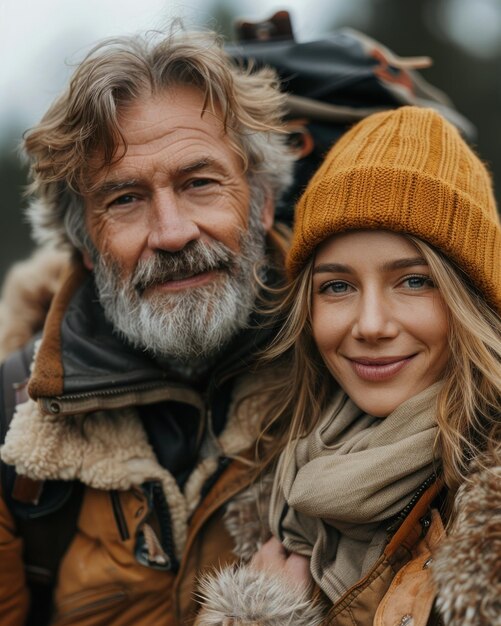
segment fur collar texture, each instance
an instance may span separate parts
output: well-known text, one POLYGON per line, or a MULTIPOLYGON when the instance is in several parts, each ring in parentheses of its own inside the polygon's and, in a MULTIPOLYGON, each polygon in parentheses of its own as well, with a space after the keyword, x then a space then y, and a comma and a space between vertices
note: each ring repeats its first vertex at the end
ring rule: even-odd
POLYGON ((2 288, 0 303, 0 360, 4 360, 10 353, 25 345, 43 326, 52 298, 61 285, 63 277, 69 264, 69 253, 49 248, 43 248, 38 250, 27 260, 14 264, 8 273, 2 288))
POLYGON ((200 587, 199 592, 203 605, 203 609, 196 622, 196 626, 319 626, 322 621, 323 613, 321 605, 310 601, 308 592, 290 585, 279 577, 269 575, 265 572, 255 571, 246 566, 234 569, 227 568, 214 575, 204 578, 200 587))
MULTIPOLYGON (((460 488, 455 499, 455 521, 438 547, 430 565, 437 592, 437 607, 445 626, 501 626, 501 466, 472 473, 471 480, 460 488)), ((224 618, 231 614, 233 605, 239 618, 229 624, 252 624, 256 626, 271 626, 280 625, 301 626, 305 623, 300 611, 295 610, 296 603, 290 602, 288 585, 276 579, 266 581, 267 573, 253 574, 244 567, 235 572, 229 568, 213 576, 202 584, 201 594, 209 611, 204 611, 200 625, 225 624, 224 618), (246 603, 247 591, 254 585, 260 595, 261 605, 259 609, 261 620, 252 621, 257 615, 255 599, 246 603), (269 597, 264 593, 267 583, 270 589, 269 597), (287 602, 291 610, 287 614, 287 602)), ((247 562, 271 534, 262 526, 267 518, 266 508, 271 490, 272 477, 268 476, 259 484, 252 485, 231 502, 226 513, 226 525, 235 542, 235 553, 247 562)))
POLYGON ((455 500, 455 520, 447 536, 438 549, 432 567, 432 571, 438 591, 437 604, 446 626, 501 626, 501 466, 487 470, 479 471, 472 475, 471 480, 460 487, 455 500))
POLYGON ((235 385, 227 426, 219 438, 206 442, 207 457, 195 468, 182 493, 171 474, 158 463, 135 408, 129 408, 61 418, 43 414, 37 403, 31 399, 18 406, 0 453, 3 461, 16 467, 16 472, 35 480, 77 480, 93 488, 104 490, 126 490, 150 480, 160 481, 170 507, 177 557, 181 556, 186 540, 188 517, 197 505, 202 485, 216 469, 218 456, 233 456, 245 450, 255 441, 257 420, 260 415, 259 398, 256 394, 258 384, 253 376, 244 376, 235 385))

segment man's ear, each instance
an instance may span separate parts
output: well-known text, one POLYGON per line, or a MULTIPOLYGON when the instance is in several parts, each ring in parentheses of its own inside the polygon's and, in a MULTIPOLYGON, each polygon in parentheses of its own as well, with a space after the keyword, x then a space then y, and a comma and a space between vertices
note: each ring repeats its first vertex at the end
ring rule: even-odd
POLYGON ((267 194, 263 207, 262 211, 261 220, 264 227, 265 232, 269 231, 273 225, 274 221, 275 205, 274 200, 271 194, 267 194))
POLYGON ((85 267, 90 271, 94 270, 94 265, 88 252, 89 251, 83 250, 85 251, 82 251, 83 262, 85 267))

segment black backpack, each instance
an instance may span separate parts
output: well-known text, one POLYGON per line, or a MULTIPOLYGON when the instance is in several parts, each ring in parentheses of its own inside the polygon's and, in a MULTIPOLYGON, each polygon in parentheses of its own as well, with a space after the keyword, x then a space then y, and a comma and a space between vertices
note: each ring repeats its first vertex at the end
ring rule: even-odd
MULTIPOLYGON (((290 139, 300 158, 296 161, 294 184, 277 209, 277 219, 290 224, 293 218, 294 203, 331 146, 355 122, 374 112, 407 104, 433 107, 458 126, 466 139, 473 140, 476 132, 471 124, 455 110, 445 94, 428 84, 415 70, 428 64, 426 59, 401 59, 379 43, 355 31, 343 29, 332 34, 328 39, 304 43, 295 43, 288 13, 281 10, 268 20, 257 23, 241 22, 237 27, 240 43, 227 46, 228 51, 239 63, 272 66, 277 70, 288 96, 288 122, 291 132, 290 139)), ((32 596, 29 626, 43 626, 49 622, 52 590, 56 580, 58 565, 75 532, 83 488, 77 483, 62 485, 43 484, 44 496, 38 503, 32 495, 39 488, 16 474, 14 469, 0 462, 2 490, 24 540, 24 555, 32 596)), ((0 369, 0 444, 4 439, 16 404, 23 399, 24 388, 33 354, 33 341, 26 348, 10 356, 0 369)))
POLYGON ((287 117, 291 134, 290 140, 300 156, 295 166, 294 183, 277 209, 276 218, 289 224, 293 221, 293 207, 313 173, 317 170, 328 150, 351 125, 375 112, 405 105, 414 105, 434 108, 455 125, 467 141, 473 141, 477 135, 474 126, 456 110, 447 95, 427 82, 416 70, 428 67, 432 63, 428 57, 401 58, 380 43, 353 29, 339 29, 323 40, 300 43, 295 41, 288 11, 280 11, 268 20, 256 23, 240 22, 236 26, 239 43, 227 46, 228 52, 240 63, 251 64, 257 68, 268 66, 275 68, 281 80, 283 90, 287 93, 288 112, 287 117))

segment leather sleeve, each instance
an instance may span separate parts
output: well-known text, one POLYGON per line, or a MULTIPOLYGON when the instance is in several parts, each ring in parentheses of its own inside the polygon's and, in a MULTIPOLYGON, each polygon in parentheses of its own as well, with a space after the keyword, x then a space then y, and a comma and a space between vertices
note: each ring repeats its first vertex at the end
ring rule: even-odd
POLYGON ((26 583, 22 554, 22 539, 16 535, 14 520, 8 509, 2 496, 0 486, 0 625, 5 626, 23 626, 27 616, 29 604, 29 594, 26 583))

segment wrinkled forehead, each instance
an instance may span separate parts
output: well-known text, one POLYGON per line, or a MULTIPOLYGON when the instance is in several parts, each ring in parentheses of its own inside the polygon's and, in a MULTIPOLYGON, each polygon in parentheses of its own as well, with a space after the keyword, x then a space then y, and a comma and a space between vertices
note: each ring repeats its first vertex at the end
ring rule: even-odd
POLYGON ((156 93, 145 93, 133 100, 123 103, 118 110, 118 128, 111 146, 97 146, 89 156, 86 166, 84 193, 89 191, 112 170, 125 167, 131 170, 128 175, 133 175, 135 170, 141 170, 147 163, 157 168, 177 166, 180 161, 191 162, 211 161, 231 170, 242 171, 244 164, 242 151, 233 134, 226 128, 221 109, 216 103, 208 103, 204 93, 199 88, 188 86, 176 86, 156 93))

